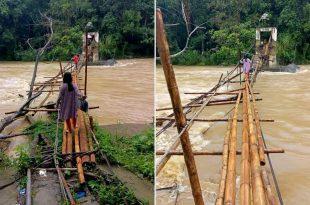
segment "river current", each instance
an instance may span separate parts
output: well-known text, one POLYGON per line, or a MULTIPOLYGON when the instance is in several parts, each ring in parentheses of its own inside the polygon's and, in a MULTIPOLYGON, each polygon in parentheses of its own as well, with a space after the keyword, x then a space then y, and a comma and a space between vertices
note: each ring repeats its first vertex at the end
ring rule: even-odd
MULTIPOLYGON (((260 73, 254 86, 254 91, 261 94, 256 96, 264 99, 257 102, 259 112, 262 119, 275 119, 274 123, 262 122, 263 131, 269 148, 281 148, 285 149, 285 154, 272 154, 271 158, 279 184, 280 189, 284 200, 284 204, 294 204, 305 205, 310 204, 310 106, 310 94, 309 90, 310 86, 310 66, 300 66, 301 70, 296 73, 284 73, 266 72, 260 73)), ((177 204, 187 205, 193 203, 189 181, 184 161, 182 156, 173 156, 162 171, 158 176, 157 181, 156 188, 168 187, 177 184, 177 189, 157 191, 157 205, 174 204, 177 198, 177 204)), ((174 66, 176 76, 183 105, 198 95, 185 95, 184 92, 200 92, 207 91, 216 84, 221 74, 229 71, 231 67, 174 66)), ((190 130, 190 138, 193 146, 193 150, 204 150, 215 151, 222 150, 223 142, 227 124, 226 122, 209 123, 203 122, 196 122, 190 130)), ((214 204, 218 190, 218 184, 220 180, 222 156, 195 156, 198 171, 203 194, 206 204, 214 204)), ((158 67, 156 73, 157 84, 156 85, 156 108, 172 106, 166 86, 162 68, 158 67)), ((223 118, 227 111, 231 109, 233 105, 209 106, 200 116, 200 118, 223 118)), ((156 142, 157 150, 165 150, 174 140, 176 132, 176 128, 174 127, 169 129, 163 134, 156 138, 156 142)), ((237 166, 237 187, 239 187, 240 173, 240 157, 238 157, 237 166)), ((242 129, 238 129, 238 149, 240 149, 242 129)), ((228 86, 224 86, 221 91, 238 87, 235 83, 228 86)), ((155 114, 158 116, 165 116, 172 111, 162 111, 155 114)), ((242 108, 239 109, 239 118, 241 118, 242 108)))

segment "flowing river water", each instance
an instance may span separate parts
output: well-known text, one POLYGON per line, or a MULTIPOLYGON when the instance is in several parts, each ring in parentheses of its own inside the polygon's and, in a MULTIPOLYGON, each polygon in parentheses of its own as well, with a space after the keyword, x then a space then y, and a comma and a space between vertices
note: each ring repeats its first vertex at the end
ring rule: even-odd
MULTIPOLYGON (((144 125, 152 122, 154 110, 154 78, 153 59, 133 59, 129 60, 118 60, 114 66, 88 66, 88 82, 87 93, 89 106, 99 106, 99 109, 91 110, 89 112, 96 120, 101 125, 109 125, 118 129, 120 125, 130 128, 135 128, 134 131, 138 131, 144 125)), ((33 70, 34 62, 0 62, 0 118, 5 117, 5 112, 13 111, 17 109, 26 101, 33 70)), ((46 81, 48 76, 55 76, 59 71, 59 64, 41 62, 39 65, 36 82, 41 82, 46 81)), ((0 147, 6 147, 6 154, 11 156, 15 155, 17 147, 24 144, 28 144, 28 138, 24 136, 18 136, 8 140, 9 144, 0 141, 0 147)), ((17 183, 0 191, 0 204, 16 204, 17 183)), ((139 189, 138 192, 148 199, 152 198, 152 186, 150 182, 142 183, 139 178, 130 176, 130 184, 138 184, 134 188, 139 189)), ((24 118, 16 121, 6 128, 2 133, 21 133, 25 126, 29 125, 24 118)), ((14 171, 5 169, 0 176, 0 186, 5 184, 13 179, 14 171)), ((36 105, 42 101, 46 93, 44 93, 34 102, 32 106, 36 105)), ((57 91, 48 99, 55 101, 58 95, 57 91)), ((83 88, 84 81, 80 80, 80 88, 83 88)), ((40 114, 38 118, 46 116, 40 114)), ((121 169, 118 174, 123 174, 121 169)), ((58 90, 58 86, 53 89, 58 90)), ((129 180, 127 176, 126 180, 129 180)))
MULTIPOLYGON (((270 123, 266 122, 262 123, 263 131, 267 144, 268 148, 281 148, 285 149, 285 154, 271 154, 271 158, 279 184, 280 189, 284 200, 284 204, 294 204, 305 205, 310 204, 310 110, 310 95, 309 91, 310 66, 300 66, 301 70, 296 73, 284 73, 266 72, 260 73, 254 86, 254 91, 261 94, 256 96, 264 99, 257 102, 259 112, 262 119, 273 119, 277 122, 270 123)), ((159 190, 156 192, 156 196, 157 205, 174 204, 177 198, 177 203, 182 205, 193 204, 193 200, 183 156, 173 156, 166 165, 157 177, 156 189, 172 186, 176 184, 178 185, 177 189, 159 190)), ((232 68, 228 67, 205 67, 193 66, 189 67, 181 66, 174 66, 182 101, 182 105, 198 95, 185 95, 184 92, 202 92, 207 91, 216 84, 221 74, 226 72, 232 68)), ((204 150, 215 151, 222 150, 223 140, 227 126, 226 122, 209 123, 205 122, 195 122, 189 132, 193 150, 204 150)), ((198 171, 203 194, 206 204, 214 204, 218 190, 218 184, 220 180, 222 156, 195 156, 198 171)), ((157 84, 156 85, 156 108, 171 107, 171 104, 163 73, 162 68, 158 67, 156 73, 157 84)), ((234 105, 209 106, 200 116, 200 118, 222 118, 234 105)), ((169 129, 163 134, 156 138, 156 146, 157 150, 164 150, 169 147, 175 138, 176 132, 176 128, 174 127, 169 129)), ((237 162, 237 187, 239 187, 240 175, 240 155, 237 162)), ((159 111, 155 116, 166 116, 172 111, 159 111)), ((241 139, 241 129, 238 129, 238 148, 240 151, 241 139)), ((240 85, 230 84, 228 89, 236 88, 240 85)), ((242 107, 239 110, 239 118, 242 118, 242 107)), ((219 91, 224 91, 228 88, 226 86, 219 91)), ((237 201, 238 199, 238 190, 237 188, 237 201)))
MULTIPOLYGON (((90 110, 90 115, 93 115, 101 125, 124 123, 139 123, 143 124, 152 122, 154 103, 153 88, 154 90, 153 59, 135 59, 131 60, 119 60, 115 66, 88 66, 88 76, 87 91, 88 101, 90 106, 99 106, 101 109, 90 110)), ((5 112, 16 110, 25 101, 32 75, 34 62, 0 62, 0 117, 3 118, 5 112)), ((36 82, 42 82, 47 79, 43 77, 54 76, 59 72, 59 63, 47 63, 41 62, 39 66, 36 82)), ((55 93, 52 99, 56 98, 58 93, 55 93)), ((81 82, 81 87, 83 88, 84 82, 81 82)))

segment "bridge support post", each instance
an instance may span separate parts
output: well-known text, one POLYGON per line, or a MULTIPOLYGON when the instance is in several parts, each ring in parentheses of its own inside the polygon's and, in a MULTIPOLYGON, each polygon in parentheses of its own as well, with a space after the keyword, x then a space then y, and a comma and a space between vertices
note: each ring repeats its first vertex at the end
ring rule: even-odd
POLYGON ((86 46, 85 49, 85 74, 84 79, 85 77, 84 82, 85 80, 84 85, 84 94, 86 97, 87 93, 87 74, 88 58, 88 32, 86 28, 85 39, 86 37, 85 46, 86 46))
MULTIPOLYGON (((158 51, 159 52, 165 76, 167 85, 171 100, 174 112, 177 128, 179 133, 183 130, 187 123, 185 118, 176 80, 174 72, 172 65, 170 61, 170 55, 169 46, 167 40, 161 11, 158 8, 156 11, 156 20, 157 18, 156 27, 156 35, 158 51)), ((186 129, 180 137, 180 140, 184 154, 184 158, 188 173, 190 181, 193 197, 196 205, 203 205, 204 203, 198 175, 194 158, 194 155, 192 150, 188 132, 186 129)))

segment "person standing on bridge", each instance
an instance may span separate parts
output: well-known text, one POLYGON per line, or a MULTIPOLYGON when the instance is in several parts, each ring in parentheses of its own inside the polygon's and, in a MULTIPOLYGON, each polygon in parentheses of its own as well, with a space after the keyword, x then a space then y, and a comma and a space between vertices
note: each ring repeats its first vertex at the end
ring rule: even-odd
POLYGON ((77 126, 76 123, 77 115, 77 111, 79 106, 78 99, 80 97, 82 97, 77 87, 77 86, 72 83, 72 76, 70 72, 66 72, 64 75, 63 80, 63 84, 60 89, 59 96, 56 105, 60 110, 59 115, 59 119, 60 119, 66 122, 68 132, 72 133, 72 128, 70 120, 71 118, 74 128, 78 127, 77 126))
POLYGON ((246 56, 239 62, 242 64, 243 64, 243 72, 247 78, 249 78, 249 74, 251 69, 251 63, 252 63, 250 59, 249 60, 248 55, 244 55, 246 56))
POLYGON ((77 67, 79 60, 80 57, 79 54, 75 54, 77 55, 74 55, 72 59, 75 65, 76 70, 77 68, 77 67))

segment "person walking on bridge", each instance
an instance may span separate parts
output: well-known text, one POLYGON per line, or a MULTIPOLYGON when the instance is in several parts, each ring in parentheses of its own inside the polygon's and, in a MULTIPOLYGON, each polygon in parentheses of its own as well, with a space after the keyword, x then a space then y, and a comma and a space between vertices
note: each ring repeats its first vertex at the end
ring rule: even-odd
POLYGON ((242 64, 243 64, 243 72, 248 79, 249 77, 249 75, 251 67, 251 63, 252 63, 250 59, 249 60, 248 55, 244 55, 246 56, 239 62, 242 64))
POLYGON ((75 54, 77 55, 74 55, 72 59, 75 65, 76 70, 77 68, 77 67, 79 60, 80 56, 79 58, 79 54, 75 54))
POLYGON ((78 98, 82 96, 79 91, 76 85, 72 83, 72 76, 70 72, 66 72, 64 75, 63 80, 63 85, 61 86, 58 98, 56 105, 60 110, 59 115, 59 119, 60 119, 66 122, 67 127, 67 131, 65 132, 69 132, 72 133, 72 128, 70 120, 71 118, 74 129, 75 128, 77 127, 76 123, 77 115, 78 106, 79 108, 78 98))

